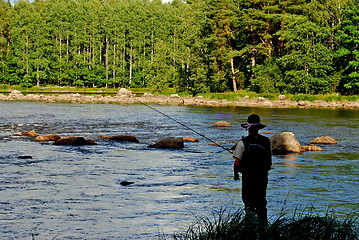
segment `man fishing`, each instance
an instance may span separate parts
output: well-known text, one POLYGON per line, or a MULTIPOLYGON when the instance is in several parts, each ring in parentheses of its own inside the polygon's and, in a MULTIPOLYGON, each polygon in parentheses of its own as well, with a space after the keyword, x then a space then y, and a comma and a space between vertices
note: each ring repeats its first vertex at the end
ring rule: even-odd
POLYGON ((234 180, 239 180, 239 171, 242 175, 242 199, 244 203, 246 214, 251 213, 256 215, 261 222, 266 223, 267 221, 267 207, 266 192, 268 181, 268 172, 272 164, 272 152, 269 138, 266 137, 259 134, 259 130, 267 126, 260 123, 260 117, 255 114, 248 115, 247 123, 242 124, 240 125, 248 131, 248 136, 244 137, 237 145, 233 154, 234 160, 234 180))

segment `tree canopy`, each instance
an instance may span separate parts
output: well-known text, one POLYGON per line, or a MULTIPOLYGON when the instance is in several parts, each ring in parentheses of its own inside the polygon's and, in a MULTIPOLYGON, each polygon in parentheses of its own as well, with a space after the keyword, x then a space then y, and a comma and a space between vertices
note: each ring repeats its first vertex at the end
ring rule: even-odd
POLYGON ((169 88, 190 92, 194 95, 200 92, 219 92, 246 89, 258 92, 297 93, 308 93, 313 94, 334 92, 342 94, 359 94, 359 37, 358 33, 359 17, 359 0, 292 0, 288 1, 274 0, 177 0, 167 3, 157 0, 37 0, 31 1, 19 0, 12 6, 8 1, 0 0, 0 83, 27 86, 57 85, 64 86, 103 87, 147 87, 159 91, 169 88))

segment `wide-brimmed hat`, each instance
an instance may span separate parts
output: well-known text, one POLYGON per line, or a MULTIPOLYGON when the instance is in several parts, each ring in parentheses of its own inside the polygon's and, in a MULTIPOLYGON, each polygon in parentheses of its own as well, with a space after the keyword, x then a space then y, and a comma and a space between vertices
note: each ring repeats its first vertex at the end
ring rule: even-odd
POLYGON ((260 117, 256 114, 252 114, 250 115, 249 115, 247 119, 247 123, 241 124, 241 128, 242 127, 248 130, 249 128, 253 128, 262 129, 266 127, 266 125, 261 124, 260 121, 260 117))

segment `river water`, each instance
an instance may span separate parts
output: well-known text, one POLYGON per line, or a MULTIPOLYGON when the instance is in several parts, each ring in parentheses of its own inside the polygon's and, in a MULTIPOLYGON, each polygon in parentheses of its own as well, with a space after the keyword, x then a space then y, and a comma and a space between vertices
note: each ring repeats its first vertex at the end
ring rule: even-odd
MULTIPOLYGON (((230 212, 243 208, 240 194, 241 184, 232 179, 232 155, 221 148, 211 145, 209 141, 144 105, 68 104, 51 104, 27 102, 0 102, 0 239, 113 239, 159 239, 159 235, 171 239, 172 233, 184 231, 198 217, 208 216, 223 208, 230 212), (82 136, 96 141, 99 145, 87 146, 56 146, 49 143, 39 143, 27 138, 11 136, 15 134, 33 129, 40 134, 56 133, 62 136, 82 136), (147 148, 150 143, 168 136, 181 137, 197 137, 200 141, 196 143, 186 143, 183 150, 163 150, 147 148), (100 136, 132 135, 137 137, 141 143, 129 143, 109 142, 100 136), (121 186, 121 181, 133 181, 133 185, 121 186), (22 159, 18 156, 31 156, 31 159, 22 159)), ((273 168, 270 172, 268 191, 268 215, 273 219, 284 213, 291 217, 294 211, 303 212, 313 206, 317 212, 335 212, 337 216, 358 215, 359 203, 358 183, 359 179, 359 111, 351 110, 311 109, 270 109, 231 107, 214 108, 210 107, 151 106, 228 148, 247 133, 240 127, 250 113, 258 113, 267 127, 263 131, 273 133, 292 131, 304 146, 316 137, 329 135, 337 139, 338 144, 322 146, 325 151, 273 156, 273 168), (234 127, 218 128, 210 126, 220 120, 230 122, 234 127)))

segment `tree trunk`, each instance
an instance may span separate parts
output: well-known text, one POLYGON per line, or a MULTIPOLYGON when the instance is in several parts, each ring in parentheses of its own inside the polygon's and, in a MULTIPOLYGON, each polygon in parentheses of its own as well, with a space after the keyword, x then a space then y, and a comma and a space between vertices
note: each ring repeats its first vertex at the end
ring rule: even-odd
POLYGON ((69 60, 69 39, 68 37, 66 41, 67 47, 66 52, 67 50, 66 55, 67 59, 66 59, 68 64, 69 60))
POLYGON ((59 57, 62 58, 62 40, 60 36, 59 43, 59 57))
POLYGON ((26 48, 25 52, 26 60, 26 74, 29 74, 29 39, 27 34, 26 36, 26 48))
POLYGON ((151 65, 153 63, 154 55, 154 33, 152 29, 151 36, 151 65))
POLYGON ((132 81, 132 77, 133 61, 133 53, 132 42, 130 45, 130 60, 129 67, 130 65, 129 74, 129 85, 131 86, 132 81))
POLYGON ((109 67, 108 54, 108 36, 106 36, 105 42, 106 40, 105 53, 105 62, 106 76, 106 80, 105 87, 108 88, 109 71, 109 67))
POLYGON ((115 89, 115 85, 116 71, 116 42, 113 46, 113 53, 114 51, 113 56, 113 71, 112 75, 113 79, 113 86, 115 89))
POLYGON ((236 78, 235 76, 236 72, 234 68, 234 59, 232 56, 230 59, 231 68, 232 80, 233 87, 233 91, 237 91, 237 83, 236 78))
POLYGON ((252 50, 251 63, 252 71, 251 75, 251 79, 254 79, 255 78, 254 73, 253 71, 255 66, 256 66, 256 61, 255 50, 252 50))
POLYGON ((123 40, 123 51, 122 55, 123 53, 122 58, 122 73, 123 75, 125 71, 126 59, 126 33, 124 33, 123 40))
POLYGON ((40 87, 40 81, 39 70, 39 66, 37 66, 37 87, 40 87))
POLYGON ((95 41, 93 35, 92 37, 92 65, 95 66, 96 62, 95 48, 96 46, 95 41))

